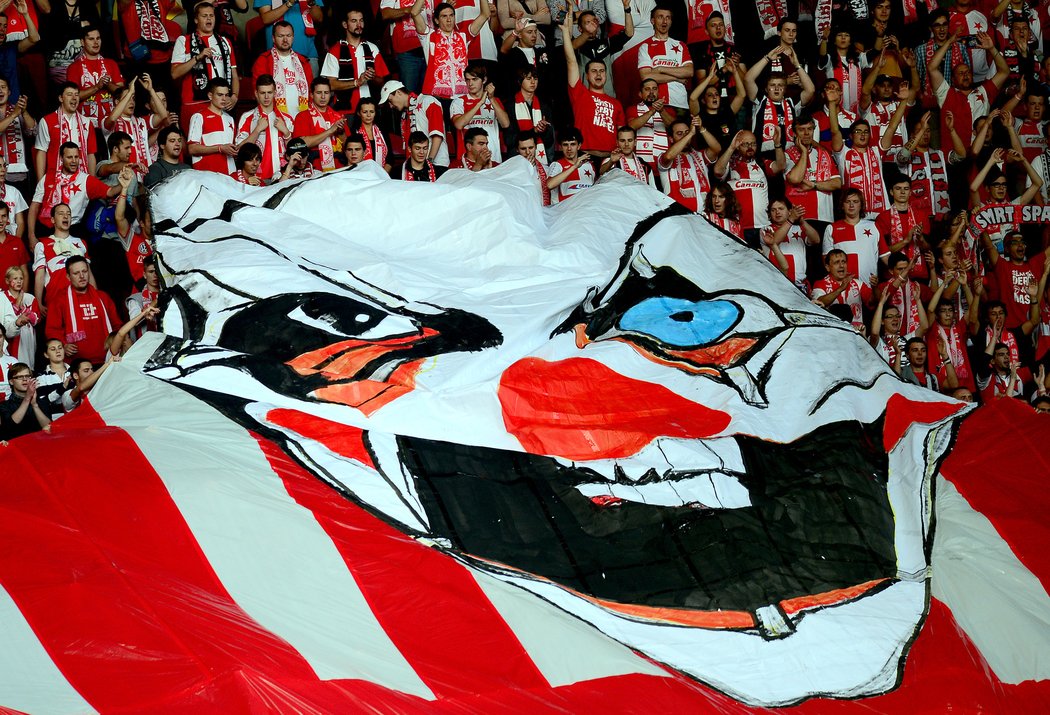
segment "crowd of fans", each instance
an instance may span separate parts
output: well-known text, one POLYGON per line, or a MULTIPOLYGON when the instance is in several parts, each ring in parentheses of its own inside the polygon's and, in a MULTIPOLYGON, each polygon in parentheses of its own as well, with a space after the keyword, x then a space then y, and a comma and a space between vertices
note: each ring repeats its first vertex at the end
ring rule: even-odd
POLYGON ((0 272, 5 282, 0 314, 4 337, 0 438, 39 429, 75 405, 101 372, 141 330, 154 329, 159 282, 152 259, 146 190, 190 166, 258 186, 374 161, 397 180, 433 181, 451 167, 483 172, 517 153, 533 166, 545 205, 566 201, 615 169, 651 185, 766 256, 810 299, 852 324, 905 380, 967 400, 1018 396, 1048 411, 1046 368, 1050 344, 1047 224, 975 220, 987 206, 1048 203, 1050 58, 1042 57, 1050 28, 1047 4, 1025 0, 957 0, 947 8, 932 0, 576 0, 370 0, 219 0, 180 4, 174 0, 0 0, 0 272))

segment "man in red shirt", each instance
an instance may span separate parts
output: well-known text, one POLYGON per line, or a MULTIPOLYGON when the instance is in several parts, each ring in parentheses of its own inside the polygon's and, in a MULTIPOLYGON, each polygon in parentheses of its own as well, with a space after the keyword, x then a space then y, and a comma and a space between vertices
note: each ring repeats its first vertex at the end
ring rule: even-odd
POLYGON ((274 23, 272 30, 273 47, 259 56, 252 67, 252 77, 270 75, 276 80, 274 107, 294 118, 309 107, 310 83, 313 79, 313 73, 308 59, 293 50, 294 36, 294 29, 289 22, 281 20, 274 23))
POLYGON ((1031 300, 1027 290, 1028 284, 1037 282, 1042 275, 1045 262, 1050 256, 1050 247, 1030 259, 1026 259, 1026 243, 1022 234, 1016 231, 1007 235, 1004 241, 1004 255, 1000 254, 986 232, 981 232, 981 237, 993 268, 999 291, 999 298, 1006 307, 1005 327, 1012 330, 1021 326, 1028 319, 1031 300))
POLYGON ((911 263, 911 277, 918 280, 925 280, 929 274, 924 255, 930 248, 926 238, 930 232, 930 215, 923 210, 914 208, 911 199, 912 191, 910 178, 899 172, 888 177, 886 183, 889 188, 891 205, 879 213, 875 221, 880 235, 880 243, 879 254, 883 261, 887 261, 893 252, 902 252, 911 263))
POLYGON ((991 53, 996 67, 995 76, 975 86, 973 69, 965 62, 952 67, 951 86, 941 72, 941 64, 945 55, 958 39, 958 34, 952 33, 947 42, 938 48, 930 62, 928 71, 938 104, 941 108, 941 137, 950 137, 950 132, 945 122, 945 117, 949 112, 953 116, 955 128, 965 146, 970 146, 973 138, 973 123, 975 119, 989 112, 998 92, 1010 74, 1009 68, 1001 53, 994 46, 992 39, 987 33, 980 32, 976 35, 980 48, 991 53))
POLYGON ((197 170, 214 172, 227 175, 232 174, 236 169, 233 159, 238 152, 235 141, 236 133, 234 119, 223 109, 230 104, 231 90, 229 83, 224 78, 216 78, 209 81, 207 95, 210 102, 203 110, 195 113, 190 119, 187 137, 189 154, 192 158, 192 167, 197 170))
MULTIPOLYGON (((85 214, 90 200, 94 199, 111 198, 119 193, 119 185, 109 186, 81 169, 80 150, 73 142, 66 142, 60 148, 62 163, 60 170, 47 172, 37 183, 29 209, 29 249, 34 250, 39 235, 45 235, 54 227, 52 212, 60 204, 65 204, 71 212, 71 223, 78 226, 85 214)), ((76 234, 79 229, 72 229, 76 234)))
POLYGON ((581 83, 580 71, 571 38, 572 14, 568 12, 561 28, 567 66, 567 77, 570 99, 575 119, 575 124, 584 137, 583 149, 592 156, 607 158, 616 145, 616 130, 626 123, 625 115, 621 104, 605 92, 607 73, 604 62, 595 60, 588 61, 585 68, 590 90, 581 83))
POLYGON ((311 105, 307 110, 299 113, 294 121, 293 137, 303 139, 311 152, 313 168, 322 171, 331 171, 337 168, 336 157, 342 150, 342 135, 347 119, 329 106, 331 99, 331 82, 325 77, 317 77, 311 84, 311 105))
POLYGON ((85 26, 82 31, 82 44, 83 54, 75 60, 67 69, 67 80, 78 84, 80 102, 79 109, 81 114, 92 119, 97 128, 102 122, 114 108, 116 92, 125 85, 119 68, 113 60, 101 56, 102 43, 100 30, 92 26, 85 26))
POLYGON ((78 158, 81 168, 90 174, 94 174, 96 145, 95 132, 90 120, 79 113, 80 91, 77 85, 71 82, 64 82, 58 89, 59 106, 56 111, 45 116, 37 125, 37 135, 35 145, 35 166, 38 179, 61 169, 60 147, 69 141, 73 143, 81 150, 78 158))
POLYGON ((105 342, 110 333, 121 325, 118 319, 114 304, 108 295, 89 284, 90 271, 86 258, 74 255, 67 260, 65 268, 69 283, 65 293, 59 294, 47 314, 46 333, 47 339, 56 339, 64 341, 66 358, 74 356, 85 358, 96 364, 105 363, 105 342))
POLYGON ((255 78, 255 92, 257 107, 241 116, 238 122, 235 144, 239 148, 246 143, 254 143, 258 145, 262 158, 258 173, 260 179, 267 181, 272 177, 279 174, 281 169, 281 161, 287 140, 291 138, 294 124, 292 117, 278 109, 274 105, 276 83, 273 77, 268 75, 262 75, 255 78))

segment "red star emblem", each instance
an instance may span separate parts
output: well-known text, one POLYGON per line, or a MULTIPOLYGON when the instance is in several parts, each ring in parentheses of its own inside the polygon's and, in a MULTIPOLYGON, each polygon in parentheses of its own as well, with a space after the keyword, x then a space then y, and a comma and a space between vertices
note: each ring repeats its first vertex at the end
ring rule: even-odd
POLYGON ((949 200, 945 197, 943 197, 938 200, 938 209, 943 209, 947 210, 949 207, 949 200))
POLYGON ((870 229, 864 229, 864 232, 863 232, 866 237, 871 237, 872 234, 870 229))
POLYGON ((975 32, 979 32, 983 31, 983 28, 982 23, 978 22, 974 25, 975 32))
POLYGON ((74 184, 69 188, 70 193, 75 195, 75 194, 79 193, 81 189, 79 185, 78 184, 74 184))
POLYGON ((977 94, 976 93, 975 102, 979 103, 983 103, 984 99, 984 98, 981 94, 977 94))

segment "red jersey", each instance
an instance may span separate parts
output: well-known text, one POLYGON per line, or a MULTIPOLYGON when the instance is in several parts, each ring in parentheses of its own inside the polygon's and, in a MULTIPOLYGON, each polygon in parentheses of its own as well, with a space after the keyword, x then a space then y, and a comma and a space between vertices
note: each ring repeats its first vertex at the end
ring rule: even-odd
POLYGON ((840 249, 847 254, 847 271, 865 281, 870 274, 878 275, 879 267, 879 231, 875 224, 868 220, 862 219, 855 226, 844 220, 836 221, 825 229, 822 246, 822 254, 827 255, 832 249, 840 249))
POLYGON ((29 254, 22 240, 5 232, 0 232, 0 276, 3 276, 10 267, 17 266, 25 266, 29 261, 29 254))
MULTIPOLYGON (((875 223, 880 233, 879 254, 883 257, 888 256, 891 251, 891 245, 898 243, 908 236, 914 226, 918 226, 924 235, 929 235, 930 231, 929 215, 910 206, 906 211, 900 211, 891 206, 879 213, 875 223)), ((909 259, 916 258, 915 263, 910 273, 910 277, 919 280, 925 280, 928 276, 928 268, 920 246, 912 240, 901 250, 909 259)))
MULTIPOLYGON (((589 162, 584 162, 571 173, 552 193, 554 202, 564 201, 579 192, 593 185, 596 179, 596 175, 593 165, 589 162)), ((547 170, 548 177, 554 177, 571 167, 574 162, 563 157, 550 165, 547 170)))
MULTIPOLYGON (((204 111, 195 113, 190 120, 187 140, 190 145, 216 146, 235 143, 235 130, 233 117, 224 112, 217 114, 209 108, 204 111)), ((220 152, 201 156, 192 156, 192 167, 197 170, 211 171, 228 175, 236 169, 233 158, 220 152)))
MULTIPOLYGON (((766 171, 757 161, 736 157, 728 166, 728 181, 740 205, 740 224, 743 229, 761 228, 769 225, 768 212, 768 181, 766 171)), ((767 168, 770 162, 766 162, 767 168)))
POLYGON ((616 130, 626 123, 624 111, 620 103, 607 95, 595 92, 584 86, 580 80, 576 85, 569 88, 570 98, 575 118, 575 123, 583 135, 583 148, 601 151, 611 151, 616 146, 616 130))
MULTIPOLYGON (((92 59, 82 55, 67 68, 67 80, 76 83, 81 91, 85 90, 96 85, 103 75, 108 75, 113 83, 122 84, 123 78, 117 65, 113 60, 102 57, 92 59)), ((77 111, 94 120, 96 126, 100 126, 102 122, 109 114, 115 106, 115 98, 107 89, 103 88, 93 95, 81 100, 77 111)))
MULTIPOLYGON (((294 122, 293 137, 304 137, 317 135, 324 132, 340 119, 341 115, 329 106, 322 112, 315 107, 311 105, 309 109, 298 114, 294 122)), ((317 156, 311 160, 313 167, 321 171, 331 171, 338 168, 334 157, 342 150, 342 137, 339 132, 320 142, 315 148, 317 156)))
POLYGON ((1030 300, 1026 289, 1029 284, 1038 282, 1042 274, 1046 254, 1040 254, 1021 264, 1016 264, 1005 257, 1000 257, 995 266, 994 271, 1000 299, 1006 307, 1007 314, 1004 327, 1011 329, 1019 327, 1028 319, 1030 300))
MULTIPOLYGON (((852 278, 848 287, 837 295, 833 302, 846 305, 850 308, 852 316, 851 324, 858 329, 864 327, 863 314, 863 307, 871 302, 872 290, 869 284, 857 278, 852 278)), ((839 288, 841 284, 829 275, 818 281, 814 285, 810 295, 811 299, 817 299, 823 296, 829 295, 839 288)))
POLYGON ((87 172, 87 155, 97 152, 95 133, 90 119, 78 113, 69 116, 60 110, 47 115, 38 123, 35 149, 46 152, 46 171, 61 171, 59 151, 60 146, 66 142, 76 143, 80 149, 80 169, 87 172))

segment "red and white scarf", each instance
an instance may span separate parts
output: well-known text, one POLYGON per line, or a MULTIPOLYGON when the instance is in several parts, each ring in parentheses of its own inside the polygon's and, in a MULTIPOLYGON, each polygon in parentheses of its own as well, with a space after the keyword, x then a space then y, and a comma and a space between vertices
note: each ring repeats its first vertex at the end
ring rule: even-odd
POLYGON ((832 20, 832 0, 817 0, 816 6, 814 12, 814 19, 817 37, 823 37, 824 30, 830 29, 832 20))
MULTIPOLYGON (((838 174, 831 153, 818 144, 814 143, 807 152, 807 167, 804 179, 814 183, 831 179, 838 174), (811 159, 812 150, 816 151, 817 155, 816 166, 811 159)), ((803 148, 796 144, 788 148, 785 153, 796 166, 800 162, 803 148)), ((808 193, 799 186, 788 183, 786 187, 786 196, 795 203, 795 197, 808 193)))
POLYGON ((430 33, 427 39, 430 49, 430 55, 427 63, 428 69, 423 93, 444 99, 467 94, 467 89, 464 72, 466 66, 469 41, 466 33, 455 31, 448 34, 438 30, 430 33))
MULTIPOLYGON (((894 244, 904 240, 906 236, 918 223, 914 210, 910 205, 906 212, 908 219, 908 225, 906 229, 901 218, 901 212, 892 205, 889 209, 891 227, 890 234, 892 239, 887 243, 894 244)), ((916 242, 910 241, 903 251, 909 260, 916 259, 909 275, 914 278, 925 279, 929 273, 921 250, 916 242)))
POLYGON ((882 166, 878 152, 872 147, 861 149, 850 146, 843 155, 843 165, 842 170, 846 180, 844 188, 859 188, 865 197, 868 213, 881 211, 887 206, 884 186, 881 177, 882 166))
POLYGON ((309 0, 298 0, 298 7, 303 23, 305 35, 308 37, 313 37, 317 34, 313 19, 310 12, 311 6, 309 0))
MULTIPOLYGON (((520 91, 514 96, 514 119, 519 131, 534 130, 537 124, 544 119, 538 98, 534 95, 530 101, 526 101, 520 91)), ((544 144, 537 135, 536 148, 536 155, 539 162, 545 162, 547 158, 544 144)))
MULTIPOLYGON (((999 342, 1008 347, 1011 362, 1020 362, 1018 343, 1015 336, 1011 331, 1003 330, 1000 335, 999 342)), ((985 327, 985 334, 986 344, 991 343, 994 338, 994 333, 991 326, 985 327)))
POLYGON ((41 219, 50 224, 54 207, 61 203, 69 204, 77 183, 78 174, 68 175, 61 171, 55 171, 46 178, 45 182, 44 199, 40 214, 41 219))
POLYGON ((618 164, 619 168, 643 183, 647 183, 649 175, 648 170, 643 162, 636 154, 629 157, 621 156, 618 164))
MULTIPOLYGON (((132 149, 129 161, 133 164, 137 163, 147 167, 153 163, 148 141, 149 133, 145 118, 130 116, 121 116, 114 124, 114 130, 126 132, 132 139, 132 149)), ((137 172, 140 182, 144 175, 137 172)))
POLYGON ((899 310, 902 317, 901 334, 911 338, 921 327, 919 311, 923 309, 920 290, 917 284, 910 280, 904 282, 901 287, 892 293, 890 297, 891 304, 899 310))
POLYGON ((943 150, 913 151, 909 169, 912 186, 912 205, 932 215, 941 216, 945 215, 951 210, 948 189, 947 164, 943 150))
POLYGON ((542 206, 551 206, 551 190, 547 187, 548 175, 541 161, 535 161, 533 165, 537 172, 542 195, 542 206))
POLYGON ((831 59, 833 70, 832 77, 838 81, 842 89, 843 105, 846 110, 855 114, 859 108, 860 91, 862 86, 861 71, 858 60, 841 57, 835 50, 831 59))
MULTIPOLYGON (((323 171, 330 171, 336 169, 334 139, 330 137, 318 143, 316 147, 319 153, 320 167, 323 171)), ((332 124, 323 113, 317 110, 315 106, 310 106, 308 111, 313 122, 314 128, 322 131, 330 128, 332 124)))
POLYGON ((759 106, 756 116, 756 126, 754 130, 760 141, 759 151, 772 151, 774 147, 774 137, 775 129, 779 126, 781 130, 781 142, 785 145, 794 143, 794 131, 792 126, 795 118, 795 108, 791 100, 785 99, 779 103, 775 103, 767 97, 763 97, 759 106))
POLYGON ((67 142, 72 142, 72 135, 71 123, 76 122, 79 142, 75 142, 80 148, 80 171, 88 171, 87 161, 89 133, 93 131, 93 126, 89 120, 79 113, 75 113, 70 117, 60 110, 55 114, 59 131, 58 147, 67 142))
POLYGON ((954 367, 957 376, 960 380, 969 379, 970 375, 969 369, 966 363, 966 352, 965 343, 958 323, 947 329, 937 322, 934 326, 936 336, 942 339, 947 348, 948 355, 954 367))
POLYGON ((297 53, 292 52, 289 58, 291 70, 284 70, 279 77, 277 73, 281 66, 281 57, 275 48, 270 50, 271 73, 275 78, 275 107, 284 113, 289 114, 287 105, 286 86, 292 84, 296 87, 299 99, 298 112, 305 111, 309 106, 308 102, 310 95, 309 85, 303 65, 297 53))
POLYGON ((777 26, 781 18, 787 15, 787 8, 785 0, 756 0, 756 7, 758 11, 760 23, 764 33, 764 39, 769 39, 777 36, 777 26))
MULTIPOLYGON (((903 0, 904 24, 910 24, 915 22, 919 19, 918 8, 918 0, 903 0)), ((922 0, 922 3, 925 7, 928 13, 938 9, 938 5, 937 0, 922 0)))
MULTIPOLYGON (((2 133, 2 143, 0 143, 0 152, 5 160, 9 174, 28 172, 28 167, 26 159, 22 119, 17 116, 2 133)), ((0 107, 0 115, 6 118, 17 111, 17 107, 11 103, 0 107)))
POLYGON ((383 134, 378 128, 373 125, 372 130, 373 135, 372 140, 375 144, 375 152, 373 153, 371 142, 363 127, 359 128, 357 132, 364 140, 364 160, 373 160, 382 166, 384 165, 389 154, 389 149, 383 134))
MULTIPOLYGON (((878 132, 872 132, 872 143, 880 141, 882 133, 889 125, 898 106, 898 101, 887 102, 873 101, 868 110, 874 120, 873 124, 879 128, 878 132)), ((908 139, 907 131, 903 121, 898 124, 898 126, 891 141, 891 148, 901 147, 908 139)))

